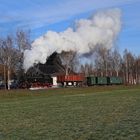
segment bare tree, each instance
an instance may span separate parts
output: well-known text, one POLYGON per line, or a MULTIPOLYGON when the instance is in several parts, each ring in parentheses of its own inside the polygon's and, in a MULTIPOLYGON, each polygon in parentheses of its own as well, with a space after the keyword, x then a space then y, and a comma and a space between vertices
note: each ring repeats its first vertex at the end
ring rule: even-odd
POLYGON ((9 90, 10 88, 10 79, 12 69, 14 71, 16 65, 18 61, 18 52, 16 48, 14 48, 13 38, 11 36, 7 36, 7 38, 2 40, 1 41, 1 45, 0 50, 1 48, 0 55, 0 60, 4 67, 4 78, 6 81, 6 74, 7 76, 7 82, 6 82, 9 90))
POLYGON ((116 73, 116 76, 119 76, 119 73, 121 66, 122 61, 121 56, 118 50, 115 48, 112 53, 112 59, 111 57, 112 64, 111 62, 110 68, 111 66, 113 71, 114 69, 116 73))
POLYGON ((136 80, 136 84, 139 84, 140 82, 140 56, 138 56, 135 60, 135 72, 134 72, 136 80))
POLYGON ((124 72, 125 82, 130 84, 134 84, 134 81, 135 79, 133 74, 135 70, 135 65, 134 67, 135 63, 135 57, 132 53, 127 51, 127 49, 125 49, 123 57, 123 66, 124 72))
POLYGON ((17 75, 18 79, 19 79, 24 76, 24 72, 23 65, 24 57, 23 59, 24 52, 26 49, 30 49, 31 47, 30 35, 30 31, 28 31, 18 30, 16 33, 16 45, 18 49, 19 53, 19 61, 17 67, 17 75))
POLYGON ((63 64, 65 68, 65 74, 67 75, 71 72, 75 71, 75 70, 77 66, 76 66, 78 62, 77 55, 77 53, 73 51, 62 51, 60 55, 60 58, 62 62, 62 66, 63 64))
POLYGON ((89 76, 93 74, 94 74, 94 67, 92 63, 89 64, 87 63, 83 64, 82 63, 80 70, 80 72, 84 74, 85 76, 89 76))
POLYGON ((98 47, 97 49, 96 47, 96 51, 95 54, 96 52, 95 60, 95 64, 96 70, 100 71, 100 75, 103 76, 105 75, 106 77, 108 75, 109 65, 109 54, 110 52, 108 51, 111 51, 106 48, 98 47))
POLYGON ((24 52, 25 49, 30 49, 31 47, 30 35, 30 31, 28 31, 18 30, 16 33, 16 37, 17 47, 19 48, 20 52, 24 52))

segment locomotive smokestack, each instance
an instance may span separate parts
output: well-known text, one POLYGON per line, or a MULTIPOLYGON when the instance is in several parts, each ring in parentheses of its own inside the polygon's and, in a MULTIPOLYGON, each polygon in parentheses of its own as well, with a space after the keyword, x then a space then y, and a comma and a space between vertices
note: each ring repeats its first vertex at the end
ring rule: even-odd
POLYGON ((68 51, 73 50, 71 51, 76 51, 80 54, 82 54, 89 53, 92 49, 93 51, 96 46, 102 46, 106 48, 111 48, 113 45, 120 31, 121 27, 121 11, 118 9, 110 9, 108 10, 100 11, 96 13, 89 19, 82 19, 76 22, 75 25, 76 29, 69 28, 62 32, 57 33, 53 31, 49 31, 44 35, 38 38, 32 43, 32 47, 31 50, 25 50, 24 55, 24 65, 25 71, 36 63, 44 63, 46 62, 46 58, 51 55, 56 50, 59 54, 63 51, 68 51))

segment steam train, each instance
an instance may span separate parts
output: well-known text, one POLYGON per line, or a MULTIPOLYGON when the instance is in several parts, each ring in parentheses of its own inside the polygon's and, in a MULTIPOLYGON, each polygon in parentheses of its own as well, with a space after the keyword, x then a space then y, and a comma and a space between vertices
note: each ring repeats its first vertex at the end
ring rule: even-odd
POLYGON ((104 85, 114 85, 123 84, 123 82, 122 78, 118 77, 105 77, 91 76, 93 75, 86 77, 85 75, 81 74, 77 74, 73 72, 70 73, 72 74, 66 75, 65 74, 65 69, 60 59, 59 55, 55 52, 48 58, 45 64, 38 64, 31 68, 25 73, 27 74, 23 76, 24 78, 23 82, 21 82, 21 88, 37 88, 60 87, 66 87, 70 86, 74 87, 81 86, 85 86, 104 85))
POLYGON ((44 89, 54 87, 77 87, 88 86, 105 85, 119 85, 123 84, 123 79, 120 77, 114 77, 116 76, 108 77, 91 76, 85 77, 84 75, 80 74, 73 74, 69 75, 62 75, 43 77, 35 77, 31 79, 29 77, 23 87, 24 88, 39 89, 43 88, 44 89))

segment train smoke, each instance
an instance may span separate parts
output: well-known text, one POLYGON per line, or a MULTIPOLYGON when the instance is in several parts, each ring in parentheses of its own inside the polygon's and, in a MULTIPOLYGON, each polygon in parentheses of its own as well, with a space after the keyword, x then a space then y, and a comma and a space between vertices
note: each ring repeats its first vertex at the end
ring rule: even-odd
POLYGON ((116 9, 111 9, 97 12, 89 19, 82 19, 78 21, 75 22, 75 28, 69 28, 62 32, 57 33, 53 31, 49 31, 44 35, 35 40, 32 44, 31 50, 25 50, 24 55, 24 69, 26 70, 35 64, 40 63, 45 63, 48 56, 49 56, 55 51, 59 53, 61 53, 61 51, 69 51, 71 50, 76 51, 80 54, 87 54, 91 52, 96 46, 100 46, 108 48, 112 47, 120 31, 121 27, 121 12, 120 10, 115 8, 116 9))

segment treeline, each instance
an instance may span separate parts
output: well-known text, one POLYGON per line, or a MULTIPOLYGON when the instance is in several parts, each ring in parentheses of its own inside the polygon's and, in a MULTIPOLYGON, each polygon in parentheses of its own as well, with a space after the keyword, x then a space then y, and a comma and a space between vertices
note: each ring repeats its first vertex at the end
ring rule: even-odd
POLYGON ((83 65, 81 65, 81 69, 80 67, 82 73, 85 73, 85 75, 105 76, 117 76, 122 77, 125 84, 140 84, 140 56, 136 56, 126 49, 124 51, 122 56, 119 51, 117 49, 113 48, 114 49, 109 49, 98 47, 98 49, 97 47, 93 53, 93 56, 91 57, 93 61, 90 62, 92 63, 86 63, 83 65))
POLYGON ((5 87, 7 84, 7 88, 10 89, 10 83, 9 83, 13 75, 19 80, 24 74, 23 65, 23 54, 25 49, 29 49, 31 46, 30 35, 29 31, 26 31, 18 30, 15 35, 8 35, 7 37, 3 38, 1 36, 0 41, 0 64, 3 69, 3 74, 2 74, 4 78, 3 80, 5 84, 5 87))

